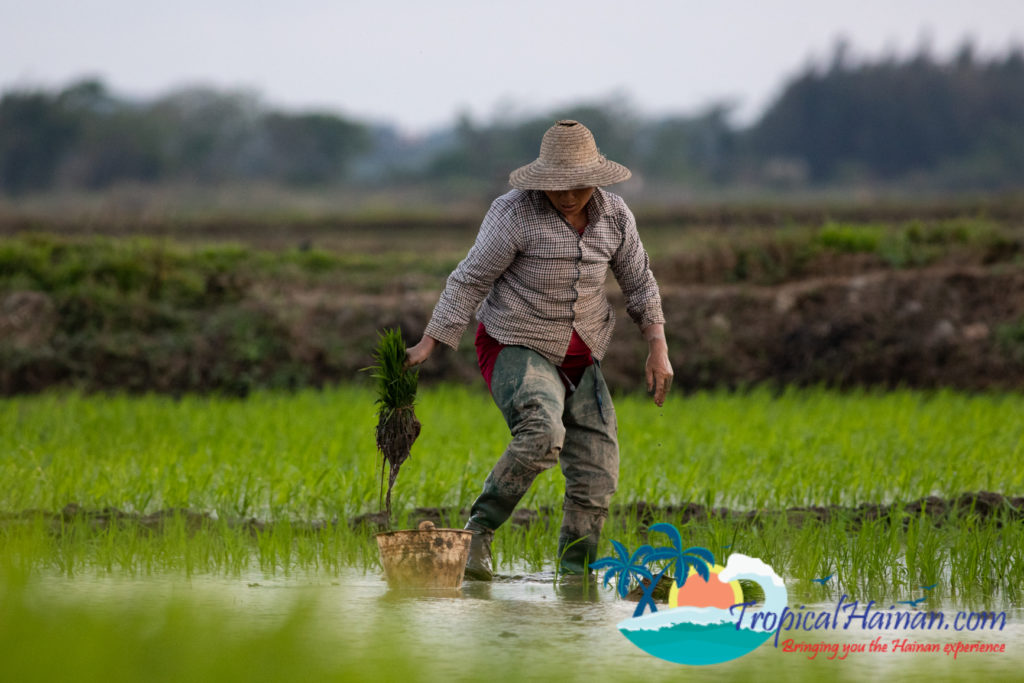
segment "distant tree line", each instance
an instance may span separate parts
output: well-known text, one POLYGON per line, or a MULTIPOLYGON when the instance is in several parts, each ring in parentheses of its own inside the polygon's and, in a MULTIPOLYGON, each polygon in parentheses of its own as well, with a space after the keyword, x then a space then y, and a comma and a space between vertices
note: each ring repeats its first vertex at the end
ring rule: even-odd
POLYGON ((308 184, 344 179, 354 157, 372 151, 368 126, 330 113, 289 114, 266 109, 250 94, 199 88, 180 90, 144 104, 114 97, 100 81, 85 80, 54 93, 32 90, 10 91, 0 97, 0 188, 10 194, 61 187, 100 189, 125 179, 147 182, 184 181, 210 183, 257 179, 293 184, 308 184))
POLYGON ((750 155, 755 158, 787 158, 803 164, 808 178, 814 182, 866 179, 891 180, 921 174, 940 184, 970 183, 984 187, 1024 181, 1024 54, 1015 48, 1004 57, 981 61, 967 42, 949 62, 937 62, 923 52, 902 62, 892 59, 857 65, 850 65, 845 44, 839 43, 828 67, 810 67, 793 79, 748 135, 750 155))
POLYGON ((854 63, 845 44, 838 43, 829 61, 810 65, 790 80, 757 122, 745 128, 731 124, 728 105, 714 105, 695 115, 645 118, 619 100, 582 104, 536 116, 477 122, 463 115, 452 128, 415 140, 405 139, 392 128, 349 119, 330 112, 287 113, 267 108, 252 94, 197 88, 180 90, 144 103, 114 96, 99 80, 85 80, 55 92, 27 89, 11 90, 0 96, 0 192, 10 195, 54 188, 100 189, 122 181, 218 183, 259 180, 299 186, 343 182, 381 184, 422 183, 502 184, 510 169, 535 158, 541 133, 557 118, 578 118, 593 130, 605 154, 630 166, 638 177, 655 182, 715 186, 742 184, 783 187, 902 182, 941 188, 1003 189, 1024 184, 1024 54, 1019 48, 981 59, 968 42, 948 60, 938 60, 924 51, 912 56, 854 63))

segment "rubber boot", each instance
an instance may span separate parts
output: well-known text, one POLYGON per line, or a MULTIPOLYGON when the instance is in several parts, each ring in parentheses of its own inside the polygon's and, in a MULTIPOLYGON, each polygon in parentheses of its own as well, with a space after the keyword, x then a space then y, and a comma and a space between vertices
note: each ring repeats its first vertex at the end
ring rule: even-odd
POLYGON ((491 548, 494 532, 480 524, 471 521, 466 524, 465 529, 474 532, 471 540, 469 554, 465 569, 465 578, 470 580, 489 581, 493 579, 492 567, 491 548))
POLYGON ((560 536, 558 544, 559 573, 565 575, 590 575, 589 565, 597 559, 598 542, 590 537, 583 537, 578 539, 565 536, 560 536))

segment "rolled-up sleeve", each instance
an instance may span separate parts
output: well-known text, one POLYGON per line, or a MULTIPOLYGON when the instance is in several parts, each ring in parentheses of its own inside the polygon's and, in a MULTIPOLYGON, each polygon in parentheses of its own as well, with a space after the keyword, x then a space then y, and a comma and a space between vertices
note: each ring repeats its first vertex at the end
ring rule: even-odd
POLYGON ((631 211, 623 206, 622 213, 619 219, 623 232, 623 238, 609 265, 624 294, 628 314, 641 329, 653 324, 665 322, 658 285, 650 268, 648 255, 641 242, 634 217, 631 211))
POLYGON ((519 240, 516 231, 516 223, 503 203, 496 201, 485 216, 475 242, 467 255, 450 275, 425 331, 426 334, 454 349, 458 344, 475 311, 489 292, 495 280, 503 274, 517 255, 519 240))

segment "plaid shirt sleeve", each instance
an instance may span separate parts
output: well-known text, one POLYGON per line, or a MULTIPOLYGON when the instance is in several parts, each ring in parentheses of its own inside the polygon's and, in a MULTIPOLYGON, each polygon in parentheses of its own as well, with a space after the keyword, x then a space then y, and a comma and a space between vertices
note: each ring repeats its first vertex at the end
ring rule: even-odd
POLYGON ((623 204, 619 219, 623 232, 623 240, 610 262, 610 267, 624 294, 627 312, 637 325, 642 329, 652 324, 665 322, 661 304, 659 289, 650 267, 648 255, 641 242, 634 217, 631 211, 623 204))
POLYGON ((495 280, 502 275, 517 255, 519 242, 513 213, 499 198, 492 205, 483 221, 475 243, 465 258, 450 275, 425 331, 426 334, 454 349, 458 346, 459 341, 479 305, 488 294, 495 280))

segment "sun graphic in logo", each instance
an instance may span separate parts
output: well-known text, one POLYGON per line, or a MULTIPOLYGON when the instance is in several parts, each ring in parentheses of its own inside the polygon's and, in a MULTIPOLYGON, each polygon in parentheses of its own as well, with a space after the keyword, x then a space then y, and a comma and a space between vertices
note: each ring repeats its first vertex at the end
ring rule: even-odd
POLYGON ((720 580, 719 575, 726 567, 716 564, 708 568, 709 576, 707 581, 702 580, 695 567, 690 567, 688 577, 681 588, 675 581, 671 587, 668 599, 669 608, 684 607, 714 607, 726 610, 733 606, 744 602, 741 585, 738 580, 724 582, 720 580))

